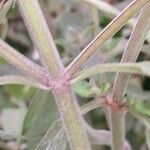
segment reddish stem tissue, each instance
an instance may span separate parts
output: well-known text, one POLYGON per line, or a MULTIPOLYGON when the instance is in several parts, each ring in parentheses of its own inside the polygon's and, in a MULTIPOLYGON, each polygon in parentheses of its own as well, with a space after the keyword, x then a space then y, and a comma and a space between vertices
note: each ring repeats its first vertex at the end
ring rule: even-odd
POLYGON ((121 112, 127 111, 127 108, 126 103, 123 102, 119 100, 115 99, 113 99, 109 96, 106 96, 104 97, 105 101, 106 102, 104 102, 107 107, 109 107, 114 111, 120 112, 123 111, 121 112))

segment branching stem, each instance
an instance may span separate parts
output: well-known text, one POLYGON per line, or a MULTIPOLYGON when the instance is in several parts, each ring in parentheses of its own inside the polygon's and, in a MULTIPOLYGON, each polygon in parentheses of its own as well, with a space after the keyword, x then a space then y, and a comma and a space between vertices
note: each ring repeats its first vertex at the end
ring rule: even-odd
POLYGON ((48 85, 51 85, 51 81, 53 80, 53 84, 54 88, 52 90, 53 96, 54 94, 55 99, 62 121, 68 140, 72 149, 73 150, 91 150, 91 147, 88 138, 87 134, 83 126, 82 116, 81 116, 77 102, 77 101, 69 83, 68 79, 68 75, 66 72, 58 54, 57 50, 50 32, 44 19, 43 14, 39 6, 38 1, 39 0, 18 0, 20 10, 22 15, 30 34, 33 41, 33 42, 39 51, 42 58, 43 63, 49 71, 49 76, 48 85))
MULTIPOLYGON (((132 33, 126 48, 124 51, 121 61, 121 63, 128 62, 135 62, 139 54, 145 39, 150 26, 150 19, 149 15, 150 13, 150 1, 143 9, 141 13, 137 23, 132 33)), ((125 121, 124 116, 126 115, 122 112, 115 112, 111 110, 111 127, 113 138, 113 150, 123 150, 125 137, 125 121)), ((126 89, 130 76, 130 74, 118 73, 116 76, 116 77, 113 88, 113 97, 112 99, 122 100, 124 93, 124 92, 126 89)))

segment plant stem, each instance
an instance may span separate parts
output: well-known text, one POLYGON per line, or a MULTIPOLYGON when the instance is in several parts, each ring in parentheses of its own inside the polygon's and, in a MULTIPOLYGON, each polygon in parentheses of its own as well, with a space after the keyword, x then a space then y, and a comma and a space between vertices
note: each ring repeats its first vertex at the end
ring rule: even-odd
MULTIPOLYGON (((149 29, 150 23, 150 16, 149 18, 150 10, 150 3, 148 3, 143 9, 141 13, 137 23, 132 33, 126 48, 124 51, 121 61, 121 63, 126 62, 135 62, 139 54, 145 39, 147 33, 149 29)), ((113 147, 112 145, 113 150, 122 150, 124 149, 125 129, 125 118, 124 120, 125 114, 122 112, 115 112, 111 110, 111 128, 113 136, 113 147)), ((124 92, 126 89, 130 76, 130 74, 117 73, 113 88, 113 99, 122 100, 124 93, 124 92)))
POLYGON ((100 0, 84 0, 84 1, 89 3, 96 7, 102 12, 105 14, 109 15, 110 18, 111 16, 111 18, 118 15, 119 14, 119 10, 116 8, 115 8, 110 4, 104 1, 100 0))
MULTIPOLYGON (((86 128, 91 142, 93 143, 91 144, 102 145, 107 145, 111 146, 112 144, 112 136, 111 131, 99 129, 99 130, 94 129, 91 127, 86 123, 85 124, 86 128)), ((132 150, 130 145, 127 140, 126 142, 125 140, 124 146, 124 150, 132 150)))
POLYGON ((80 112, 79 107, 76 100, 74 95, 71 90, 70 85, 64 89, 59 92, 59 95, 58 92, 54 92, 54 95, 56 99, 57 105, 60 110, 61 119, 62 119, 64 126, 63 126, 65 130, 67 133, 67 137, 69 141, 71 149, 72 150, 89 150, 91 149, 90 146, 87 136, 87 134, 85 130, 82 126, 81 123, 83 124, 83 120, 82 120, 80 112))
MULTIPOLYGON (((112 18, 113 18, 119 14, 120 13, 120 9, 119 11, 118 9, 114 7, 110 4, 104 1, 100 0, 84 0, 84 1, 89 3, 93 5, 99 9, 99 11, 100 11, 106 15, 107 15, 112 18)), ((127 22, 127 23, 129 26, 134 27, 135 22, 136 20, 132 18, 127 22)))
MULTIPOLYGON (((150 19, 149 15, 150 13, 149 6, 150 4, 146 5, 148 6, 145 6, 141 13, 138 21, 135 28, 134 29, 127 45, 126 49, 124 51, 121 61, 121 63, 126 63, 135 62, 141 50, 143 44, 145 40, 145 38, 150 27, 150 19)), ((130 78, 130 74, 118 73, 116 77, 116 80, 114 86, 114 95, 117 99, 118 96, 120 98, 123 94, 123 93, 127 86, 129 78, 130 78), (127 80, 124 80, 125 79, 127 80)))
POLYGON ((55 75, 59 73, 60 68, 64 67, 63 66, 60 59, 57 49, 50 32, 41 9, 37 0, 18 0, 19 8, 25 23, 30 35, 32 39, 34 44, 39 52, 43 63, 49 70, 51 75, 55 75))
POLYGON ((104 43, 120 29, 130 18, 140 10, 143 6, 147 4, 150 0, 134 0, 131 4, 122 11, 109 25, 93 39, 93 41, 87 46, 67 68, 68 71, 70 75, 74 75, 75 73, 81 69, 81 68, 89 59, 104 43))
MULTIPOLYGON (((142 70, 142 67, 148 63, 149 65, 147 66, 150 66, 150 61, 149 63, 147 62, 143 62, 141 63, 121 63, 123 64, 118 63, 102 64, 97 65, 93 67, 92 67, 82 70, 76 74, 75 73, 74 80, 73 78, 71 82, 72 84, 74 83, 87 78, 94 75, 102 73, 107 73, 116 72, 120 71, 118 72, 128 73, 141 74, 145 74, 150 76, 149 72, 147 72, 147 73, 142 70)), ((146 68, 145 71, 147 71, 146 68)))
POLYGON ((80 110, 81 108, 81 114, 84 115, 93 110, 102 106, 104 106, 104 100, 102 99, 97 99, 93 100, 89 102, 82 106, 81 106, 80 110))
POLYGON ((12 64, 29 76, 32 76, 40 80, 40 81, 44 81, 42 80, 45 79, 46 72, 45 69, 34 63, 30 60, 28 59, 23 55, 19 53, 13 48, 6 43, 0 39, 0 56, 10 63, 11 64, 12 64))
MULTIPOLYGON (((77 102, 75 96, 72 92, 72 90, 68 80, 68 77, 63 65, 59 57, 58 52, 55 45, 47 26, 37 0, 18 0, 19 4, 20 10, 21 11, 25 22, 33 41, 40 52, 43 61, 49 70, 51 76, 48 77, 53 80, 53 88, 52 92, 54 96, 62 121, 70 146, 73 150, 89 150, 91 149, 90 145, 86 131, 83 126, 82 116, 81 116, 77 102)), ((52 81, 51 80, 47 82, 49 83, 47 84, 52 84, 48 82, 52 81)))
POLYGON ((30 86, 39 88, 43 89, 47 89, 48 88, 44 86, 41 84, 36 82, 38 81, 34 80, 21 76, 5 75, 6 76, 1 76, 0 79, 0 85, 12 84, 16 84, 30 86))

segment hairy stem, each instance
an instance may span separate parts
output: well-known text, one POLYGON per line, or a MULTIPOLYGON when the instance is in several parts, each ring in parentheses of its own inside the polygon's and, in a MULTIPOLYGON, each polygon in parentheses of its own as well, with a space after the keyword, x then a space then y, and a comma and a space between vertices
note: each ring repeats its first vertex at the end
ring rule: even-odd
POLYGON ((47 25, 46 20, 45 22, 44 16, 37 0, 18 0, 19 8, 27 28, 32 39, 34 44, 38 50, 40 54, 43 64, 48 68, 51 74, 51 75, 58 74, 59 70, 62 66, 61 60, 60 60, 58 52, 52 37, 47 25))
POLYGON ((11 75, 7 75, 5 76, 1 76, 0 79, 0 85, 12 84, 16 84, 30 86, 39 88, 43 89, 47 89, 48 88, 39 83, 35 80, 35 81, 31 79, 26 78, 26 77, 11 75))
POLYGON ((82 121, 82 117, 80 114, 79 107, 77 103, 76 99, 73 93, 70 85, 68 79, 69 81, 68 76, 61 61, 60 60, 56 47, 49 31, 38 3, 37 0, 19 0, 19 4, 20 10, 22 14, 27 27, 34 43, 38 49, 42 57, 43 62, 49 70, 51 76, 49 76, 50 79, 47 84, 53 84, 53 88, 52 92, 55 98, 56 102, 63 124, 70 146, 73 150, 89 150, 91 149, 87 134, 83 126, 82 121), (53 79, 53 82, 51 83, 51 79, 53 79))
POLYGON ((56 99, 57 105, 60 110, 61 116, 61 118, 63 122, 63 124, 65 124, 64 128, 67 133, 67 137, 69 141, 71 149, 72 150, 90 150, 91 148, 88 140, 87 134, 85 130, 82 126, 81 123, 83 124, 83 120, 82 120, 79 108, 74 95, 71 90, 70 85, 64 89, 58 92, 60 93, 58 95, 57 92, 54 92, 54 95, 56 99))
POLYGON ((131 17, 135 14, 146 4, 150 1, 150 0, 134 0, 133 2, 120 13, 107 27, 95 37, 91 43, 87 46, 67 68, 68 71, 70 75, 74 75, 75 73, 81 69, 81 68, 89 59, 104 43, 120 29, 131 17))
MULTIPOLYGON (((141 13, 137 23, 133 31, 126 48, 123 54, 121 61, 121 63, 126 62, 135 62, 139 54, 145 39, 145 38, 150 26, 150 16, 149 18, 150 10, 150 3, 148 3, 143 9, 141 13)), ((113 136, 113 150, 123 150, 124 145, 125 133, 125 124, 124 113, 122 112, 115 112, 111 110, 111 128, 113 136)), ((118 73, 116 76, 116 77, 113 88, 113 99, 122 100, 122 98, 126 89, 130 76, 130 74, 118 73)))
MULTIPOLYGON (((126 49, 124 51, 121 61, 121 63, 131 62, 135 62, 140 52, 146 36, 148 31, 149 31, 150 25, 150 19, 149 15, 150 13, 149 6, 150 4, 148 4, 142 11, 142 13, 141 13, 138 21, 135 28, 134 29, 127 45, 126 49)), ((114 87, 114 95, 116 98, 120 97, 118 98, 122 97, 123 93, 127 86, 129 78, 130 78, 130 74, 118 73, 116 77, 114 87), (125 79, 127 80, 124 80, 125 79)))
POLYGON ((74 78, 71 82, 72 84, 79 81, 87 78, 94 75, 102 73, 107 73, 116 72, 120 71, 118 72, 128 73, 139 74, 144 75, 142 74, 150 76, 150 74, 148 70, 148 67, 150 67, 150 62, 143 62, 141 63, 121 63, 123 64, 118 63, 102 64, 82 70, 76 74, 75 74, 74 78), (143 69, 144 65, 147 68, 143 69))
POLYGON ((45 74, 46 76, 46 72, 45 69, 34 63, 30 60, 21 54, 16 51, 16 50, 0 39, 0 56, 10 63, 11 64, 12 64, 22 71, 29 76, 32 76, 42 81, 46 79, 45 74))

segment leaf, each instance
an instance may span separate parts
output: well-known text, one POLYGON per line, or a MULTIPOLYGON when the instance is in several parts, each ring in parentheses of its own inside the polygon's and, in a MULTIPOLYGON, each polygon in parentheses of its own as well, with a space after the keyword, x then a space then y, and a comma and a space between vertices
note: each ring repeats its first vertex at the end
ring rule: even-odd
POLYGON ((29 150, 33 150, 37 145, 47 131, 49 127, 50 126, 51 126, 56 118, 58 118, 58 114, 56 106, 52 96, 50 92, 41 90, 38 90, 36 94, 33 98, 27 113, 25 118, 23 126, 22 135, 25 137, 27 144, 29 150))
POLYGON ((108 92, 106 91, 110 88, 110 84, 108 83, 101 83, 100 86, 100 90, 101 92, 99 93, 104 94, 106 92, 108 92))
POLYGON ((29 98, 34 97, 32 96, 36 93, 37 89, 33 87, 28 86, 24 86, 15 84, 11 85, 6 85, 1 88, 5 91, 3 92, 5 92, 9 94, 9 95, 11 99, 12 97, 16 99, 17 100, 22 101, 26 99, 31 99, 29 98))
POLYGON ((36 150, 66 150, 67 142, 67 140, 61 124, 60 119, 57 119, 55 123, 49 128, 47 132, 38 145, 37 144, 36 150))
POLYGON ((143 115, 145 115, 149 117, 150 117, 150 104, 146 101, 142 101, 138 102, 135 106, 135 111, 143 115))
POLYGON ((21 98, 24 96, 24 90, 23 92, 24 86, 20 85, 5 85, 5 91, 7 91, 11 96, 15 96, 15 97, 20 99, 21 98))
POLYGON ((148 148, 149 150, 150 148, 150 129, 146 129, 146 140, 148 148))
POLYGON ((81 95, 79 96, 89 98, 93 96, 94 94, 92 90, 92 86, 87 82, 85 81, 81 81, 76 83, 73 85, 73 88, 76 94, 81 95))

